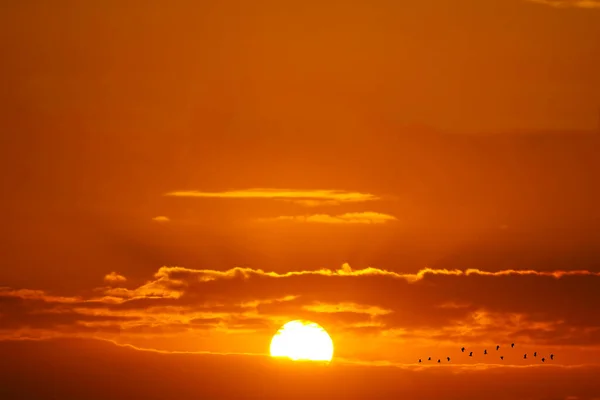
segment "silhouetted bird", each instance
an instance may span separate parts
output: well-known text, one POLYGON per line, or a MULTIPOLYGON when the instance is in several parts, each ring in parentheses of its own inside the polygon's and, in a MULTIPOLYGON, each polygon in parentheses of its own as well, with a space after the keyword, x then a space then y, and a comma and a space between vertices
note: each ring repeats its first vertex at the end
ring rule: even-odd
POLYGON ((439 358, 437 362, 440 363, 441 361, 439 358))
POLYGON ((473 354, 473 352, 470 352, 469 355, 471 358, 473 354))
POLYGON ((496 347, 497 352, 498 351, 500 347, 498 344, 496 347))
POLYGON ((423 361, 420 359, 417 361, 420 363, 423 361))
POLYGON ((545 358, 540 359, 543 361, 541 362, 545 362, 545 358))
POLYGON ((537 352, 535 352, 533 353, 534 357, 537 357, 537 352))
POLYGON ((524 359, 528 358, 527 357, 527 354, 524 354, 524 359))
POLYGON ((450 362, 450 357, 447 357, 448 362, 450 362))
POLYGON ((514 348, 515 344, 513 343, 512 342, 511 347, 514 348))
POLYGON ((487 354, 487 350, 484 350, 484 355, 487 354))
POLYGON ((554 356, 552 353, 550 356, 551 361, 552 359, 553 361, 554 356))
POLYGON ((500 356, 500 359, 503 360, 505 358, 502 356, 500 356))
POLYGON ((428 357, 428 361, 431 361, 431 357, 428 357))
POLYGON ((461 351, 464 352, 465 350, 464 346, 463 348, 462 346, 461 351))

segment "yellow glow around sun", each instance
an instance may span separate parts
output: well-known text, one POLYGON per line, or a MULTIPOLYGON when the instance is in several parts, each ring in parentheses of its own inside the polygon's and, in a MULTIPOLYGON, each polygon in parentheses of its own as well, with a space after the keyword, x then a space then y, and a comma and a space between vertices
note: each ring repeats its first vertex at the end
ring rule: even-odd
POLYGON ((333 354, 333 343, 327 332, 319 325, 310 321, 296 320, 287 323, 281 327, 272 339, 270 347, 270 353, 272 357, 286 357, 296 361, 300 360, 321 361, 331 361, 333 354))

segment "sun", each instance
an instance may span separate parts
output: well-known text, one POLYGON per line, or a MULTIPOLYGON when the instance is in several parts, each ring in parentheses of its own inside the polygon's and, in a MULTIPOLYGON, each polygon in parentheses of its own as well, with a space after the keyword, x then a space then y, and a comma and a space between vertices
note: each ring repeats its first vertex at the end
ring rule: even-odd
POLYGON ((273 337, 270 346, 270 353, 272 357, 286 357, 295 361, 303 360, 314 361, 331 361, 333 354, 333 343, 328 333, 319 325, 311 321, 299 320, 294 320, 283 325, 273 337))

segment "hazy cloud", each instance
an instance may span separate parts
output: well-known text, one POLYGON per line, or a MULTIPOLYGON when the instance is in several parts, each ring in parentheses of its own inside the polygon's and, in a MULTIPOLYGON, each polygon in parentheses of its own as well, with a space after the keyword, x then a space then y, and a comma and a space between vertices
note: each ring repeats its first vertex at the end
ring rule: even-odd
POLYGON ((267 222, 285 221, 296 222, 313 223, 336 224, 380 224, 398 220, 394 216, 382 213, 374 212, 354 212, 338 215, 320 214, 291 216, 282 216, 271 218, 261 219, 258 221, 267 222))
POLYGON ((276 200, 299 205, 306 207, 312 207, 331 206, 335 206, 340 204, 340 202, 335 200, 327 200, 305 199, 296 200, 292 199, 276 199, 276 200))
POLYGON ((600 8, 600 0, 527 0, 531 2, 547 5, 558 8, 567 8, 571 7, 580 8, 585 8, 589 9, 600 8))
POLYGON ((159 222, 168 222, 171 220, 168 217, 164 216, 157 216, 151 219, 154 221, 159 222))
POLYGON ((557 365, 507 366, 478 364, 469 366, 451 363, 433 366, 372 361, 354 362, 339 359, 327 366, 288 362, 270 359, 262 355, 234 354, 217 355, 204 352, 165 352, 149 351, 131 346, 119 346, 107 341, 74 339, 0 342, 2 388, 0 392, 6 398, 32 399, 45 398, 100 398, 105 399, 158 398, 188 400, 201 398, 218 399, 260 398, 265 399, 389 399, 394 398, 479 400, 483 398, 491 400, 522 399, 596 399, 600 390, 598 376, 600 368, 596 365, 561 366, 557 365), (198 377, 213 384, 196 384, 198 377))

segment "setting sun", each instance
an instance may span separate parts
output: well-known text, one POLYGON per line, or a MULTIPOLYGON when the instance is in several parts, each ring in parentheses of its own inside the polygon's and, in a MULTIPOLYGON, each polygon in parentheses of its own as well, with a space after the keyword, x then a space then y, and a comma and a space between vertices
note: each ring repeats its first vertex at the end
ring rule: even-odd
POLYGON ((270 352, 272 357, 286 357, 295 361, 301 360, 318 361, 331 361, 333 354, 333 343, 327 332, 319 325, 310 321, 295 320, 287 323, 280 328, 271 341, 270 352))

